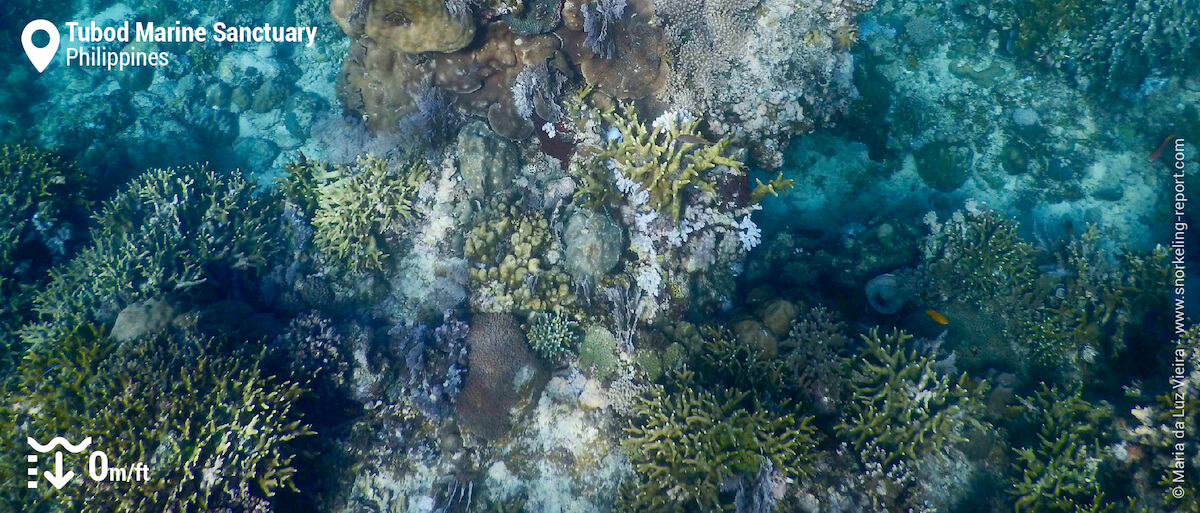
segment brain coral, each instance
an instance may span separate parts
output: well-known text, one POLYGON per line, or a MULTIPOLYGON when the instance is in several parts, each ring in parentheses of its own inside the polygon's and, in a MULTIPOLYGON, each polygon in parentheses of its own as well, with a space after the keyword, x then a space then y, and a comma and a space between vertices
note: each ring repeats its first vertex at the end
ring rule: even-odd
POLYGON ((510 410, 523 400, 534 396, 546 380, 543 371, 534 355, 530 352, 519 324, 511 314, 476 314, 471 320, 467 339, 469 366, 467 378, 457 404, 457 413, 464 428, 485 439, 494 439, 504 436, 511 427, 510 410))

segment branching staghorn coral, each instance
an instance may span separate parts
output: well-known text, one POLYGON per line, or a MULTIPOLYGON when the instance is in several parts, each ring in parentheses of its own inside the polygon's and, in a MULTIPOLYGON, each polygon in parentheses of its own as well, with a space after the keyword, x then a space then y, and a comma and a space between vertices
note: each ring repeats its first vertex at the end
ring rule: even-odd
POLYGON ((561 363, 572 355, 573 349, 578 336, 575 330, 577 323, 568 316, 560 312, 536 312, 530 315, 529 325, 526 334, 530 346, 538 356, 552 363, 561 363))
POLYGON ((1017 45, 1019 53, 1036 59, 1052 67, 1076 73, 1093 87, 1113 89, 1119 86, 1138 86, 1148 78, 1158 76, 1165 78, 1185 70, 1200 49, 1200 4, 1193 0, 1021 0, 1015 5, 1019 22, 1017 45), (1029 13, 1045 13, 1045 16, 1033 16, 1029 13))
POLYGON ((748 393, 734 390, 720 396, 686 387, 677 392, 667 393, 662 386, 654 385, 639 398, 633 408, 633 417, 625 430, 628 435, 625 445, 637 475, 627 486, 622 498, 628 511, 663 512, 708 511, 729 511, 733 508, 732 498, 722 493, 722 484, 729 479, 756 477, 764 465, 777 470, 779 482, 805 475, 805 462, 815 448, 812 436, 815 430, 808 425, 809 418, 746 407, 748 393))
POLYGON ((50 263, 68 254, 68 243, 73 236, 72 224, 66 219, 85 207, 83 192, 84 177, 72 166, 47 153, 20 146, 0 146, 0 209, 4 214, 0 216, 0 380, 9 372, 21 352, 15 333, 18 327, 29 321, 36 290, 44 285, 50 263))
POLYGON ((381 270, 388 253, 386 249, 389 239, 400 236, 407 224, 419 215, 417 204, 420 185, 429 178, 429 170, 419 162, 409 162, 396 167, 388 161, 374 157, 360 158, 355 166, 336 169, 320 179, 324 182, 317 186, 318 207, 312 221, 315 232, 315 242, 325 253, 355 272, 381 270))
POLYGON ((61 338, 31 350, 20 368, 20 385, 11 396, 11 404, 0 415, 0 424, 14 429, 4 431, 2 459, 24 454, 25 436, 44 441, 58 435, 76 441, 92 437, 92 447, 107 452, 113 465, 147 464, 150 480, 121 486, 86 478, 58 491, 45 487, 3 498, 21 512, 56 503, 68 511, 204 511, 249 504, 271 512, 270 498, 281 488, 293 488, 291 440, 311 434, 292 407, 305 389, 297 382, 265 377, 259 367, 260 356, 246 342, 203 337, 188 329, 115 345, 105 333, 87 325, 65 332, 61 338))
POLYGON ((1097 476, 1097 466, 1100 449, 1095 433, 1094 408, 1080 397, 1080 390, 1066 392, 1043 385, 1025 404, 1038 428, 1037 442, 1034 446, 1017 449, 1014 469, 1020 473, 1018 479, 1010 493, 1016 498, 1015 508, 1018 513, 1065 512, 1101 512, 1114 511, 1114 505, 1105 500, 1097 476))
POLYGON ((931 215, 925 220, 933 232, 922 241, 924 266, 931 285, 931 293, 938 301, 952 299, 966 303, 980 304, 984 302, 1018 297, 1029 289, 1036 275, 1032 254, 1034 250, 1032 245, 1022 240, 1016 233, 1017 222, 985 208, 970 206, 964 210, 956 212, 945 224, 940 224, 931 215))
POLYGON ((979 407, 979 397, 986 389, 987 383, 972 384, 965 373, 956 380, 936 372, 933 357, 920 355, 916 350, 905 347, 911 336, 899 331, 880 337, 875 329, 861 337, 866 345, 860 357, 853 363, 850 383, 853 399, 846 406, 847 417, 835 428, 859 450, 869 444, 877 445, 886 451, 886 465, 901 459, 915 460, 952 442, 966 441, 960 434, 964 426, 973 421, 972 416, 979 407))
POLYGON ((727 137, 714 143, 706 143, 697 128, 701 119, 686 114, 676 113, 665 115, 649 127, 641 123, 633 109, 625 108, 623 114, 607 113, 602 117, 618 131, 620 137, 611 137, 606 148, 595 156, 603 162, 610 162, 617 177, 617 188, 652 208, 676 219, 680 218, 685 194, 693 189, 713 193, 712 182, 705 172, 717 166, 725 166, 741 172, 743 166, 742 162, 722 155, 732 142, 727 137))
POLYGON ((51 282, 35 301, 35 310, 55 326, 70 317, 85 322, 111 322, 120 310, 132 303, 169 294, 185 294, 201 286, 213 285, 212 280, 253 272, 261 268, 278 249, 272 236, 277 218, 273 201, 257 194, 252 184, 240 176, 224 176, 205 168, 154 169, 135 179, 127 188, 105 203, 95 218, 96 226, 91 233, 93 244, 65 266, 52 272, 51 282))
POLYGON ((1065 351, 1088 347, 1109 357, 1115 356, 1125 349, 1126 327, 1144 317, 1145 311, 1165 304, 1162 300, 1163 283, 1167 283, 1167 251, 1161 247, 1150 252, 1142 253, 1125 250, 1115 253, 1099 248, 1102 241, 1099 229, 1093 225, 1080 237, 1070 242, 1064 255, 1059 255, 1060 266, 1065 272, 1065 281, 1046 302, 1039 317, 1042 326, 1035 327, 1034 332, 1042 334, 1049 347, 1034 346, 1035 353, 1052 353, 1055 347, 1065 351))

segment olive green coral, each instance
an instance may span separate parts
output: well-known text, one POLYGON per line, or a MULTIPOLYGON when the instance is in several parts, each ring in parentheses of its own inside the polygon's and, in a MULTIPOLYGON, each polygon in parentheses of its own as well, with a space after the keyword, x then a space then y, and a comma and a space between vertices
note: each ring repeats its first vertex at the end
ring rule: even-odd
POLYGON ((714 143, 706 142, 698 130, 699 118, 681 113, 667 113, 649 127, 640 122, 633 108, 625 108, 622 113, 608 112, 603 114, 603 119, 619 131, 620 137, 611 137, 606 147, 595 156, 602 165, 612 165, 620 176, 617 182, 618 189, 637 198, 644 193, 646 203, 654 209, 679 220, 686 192, 693 189, 713 193, 713 185, 706 172, 719 165, 741 170, 743 162, 724 155, 732 141, 728 136, 714 143))
POLYGON ((1112 252, 1101 249, 1102 239, 1098 228, 1093 225, 1080 237, 1070 242, 1064 255, 1059 256, 1059 266, 1063 271, 1063 282, 1041 304, 1039 310, 1026 325, 1035 363, 1046 364, 1056 362, 1077 348, 1096 352, 1096 356, 1114 357, 1124 350, 1127 328, 1145 316, 1147 311, 1165 303, 1162 285, 1168 281, 1167 252, 1161 247, 1149 252, 1122 251, 1112 252))
POLYGON ((628 436, 625 445, 637 475, 633 489, 625 491, 626 510, 642 512, 729 511, 732 507, 731 497, 722 494, 722 484, 730 478, 754 476, 764 465, 776 469, 793 479, 803 475, 804 463, 815 448, 808 418, 747 407, 748 394, 734 390, 720 396, 690 388, 669 394, 662 386, 654 385, 635 403, 633 418, 625 429, 628 436))
POLYGON ((294 408, 304 389, 297 382, 266 377, 259 368, 259 357, 246 342, 205 337, 188 330, 116 344, 95 328, 85 326, 69 331, 53 343, 32 348, 20 368, 20 382, 0 423, 13 429, 4 433, 5 458, 22 454, 26 436, 45 441, 57 435, 78 441, 91 436, 93 448, 107 452, 112 465, 127 466, 139 461, 149 467, 149 480, 136 483, 112 483, 85 479, 57 492, 46 486, 9 499, 16 510, 35 510, 40 505, 57 504, 67 511, 211 511, 252 500, 267 511, 277 489, 293 487, 292 440, 310 434, 294 408))
POLYGON ((1026 404, 1038 428, 1037 441, 1033 446, 1016 449, 1016 462, 1013 466, 1020 476, 1010 493, 1016 498, 1015 508, 1018 513, 1069 512, 1099 512, 1114 511, 1114 506, 1105 500, 1097 476, 1100 449, 1095 431, 1096 422, 1091 418, 1097 410, 1081 398, 1079 389, 1066 392, 1043 385, 1026 404))
MULTIPOLYGON (((418 216, 417 204, 420 185, 430 177, 429 171, 423 164, 415 161, 398 165, 386 160, 373 157, 361 158, 353 167, 340 167, 317 178, 321 183, 316 186, 317 208, 313 217, 314 241, 326 254, 345 264, 353 271, 380 270, 388 254, 386 248, 388 240, 401 234, 406 223, 418 216)), ((298 189, 307 187, 302 177, 296 181, 298 189)))
POLYGON ((571 289, 572 277, 560 266, 563 253, 562 243, 551 229, 545 214, 539 211, 527 212, 498 198, 493 200, 477 218, 475 226, 467 235, 464 245, 465 253, 470 263, 471 304, 477 311, 496 312, 558 310, 576 302, 571 289))
POLYGON ((618 354, 618 341, 611 331, 601 326, 589 326, 585 331, 585 335, 579 347, 579 364, 582 369, 598 379, 608 379, 613 377, 619 369, 621 363, 618 354))
POLYGON ((961 435, 964 426, 973 421, 972 415, 981 407, 979 397, 987 385, 984 381, 974 385, 963 373, 956 381, 934 370, 934 359, 905 346, 912 337, 898 330, 881 338, 875 329, 861 337, 866 345, 860 357, 853 363, 850 384, 854 399, 846 406, 847 418, 835 428, 860 451, 868 444, 875 444, 887 452, 887 464, 902 458, 914 460, 951 442, 966 441, 961 435))
POLYGON ((14 331, 28 319, 36 289, 43 286, 48 270, 46 264, 67 251, 65 245, 71 229, 64 219, 86 204, 82 195, 84 178, 74 167, 49 154, 21 146, 0 146, 0 209, 4 214, 0 216, 0 377, 6 374, 13 364, 8 355, 20 353, 14 331))
POLYGON ((923 240, 924 263, 934 299, 941 301, 951 299, 971 304, 979 304, 989 300, 1017 297, 1027 291, 1036 275, 1033 259, 1033 247, 1018 236, 1016 221, 981 207, 956 212, 943 226, 931 218, 926 218, 934 232, 923 240))
POLYGON ((129 186, 105 203, 95 218, 96 226, 91 233, 93 243, 67 265, 52 272, 51 282, 35 302, 36 311, 54 324, 73 318, 82 322, 111 321, 120 310, 131 303, 168 294, 179 295, 213 285, 212 281, 259 270, 277 250, 273 237, 277 217, 274 202, 256 193, 254 186, 239 175, 224 176, 203 167, 151 170, 133 180, 129 186))

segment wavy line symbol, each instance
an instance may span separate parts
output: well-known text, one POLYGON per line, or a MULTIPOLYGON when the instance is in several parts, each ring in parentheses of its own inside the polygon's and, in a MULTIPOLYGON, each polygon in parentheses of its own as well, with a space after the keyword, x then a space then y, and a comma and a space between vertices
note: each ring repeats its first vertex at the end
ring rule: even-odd
POLYGON ((46 453, 55 449, 56 446, 60 445, 71 453, 76 454, 85 450, 90 444, 92 440, 91 437, 87 437, 77 445, 73 445, 69 441, 62 437, 55 437, 46 445, 41 444, 31 437, 27 437, 27 442, 31 447, 41 453, 46 453))

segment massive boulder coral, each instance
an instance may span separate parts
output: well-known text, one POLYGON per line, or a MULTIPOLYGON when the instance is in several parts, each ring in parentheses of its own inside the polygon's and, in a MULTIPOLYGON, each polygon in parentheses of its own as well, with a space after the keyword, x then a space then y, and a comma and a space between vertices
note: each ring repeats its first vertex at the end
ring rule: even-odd
POLYGON ((471 320, 467 339, 469 371, 457 404, 457 412, 462 425, 476 435, 489 440, 504 436, 509 431, 512 421, 510 410, 531 397, 536 397, 546 380, 545 372, 529 348, 519 324, 510 314, 476 314, 471 320))
POLYGON ((475 32, 474 20, 462 13, 452 13, 447 7, 447 3, 441 0, 333 0, 330 10, 338 24, 348 36, 364 35, 379 44, 389 49, 412 54, 427 52, 451 52, 461 49, 471 42, 475 32), (363 7, 366 3, 365 13, 363 7))

